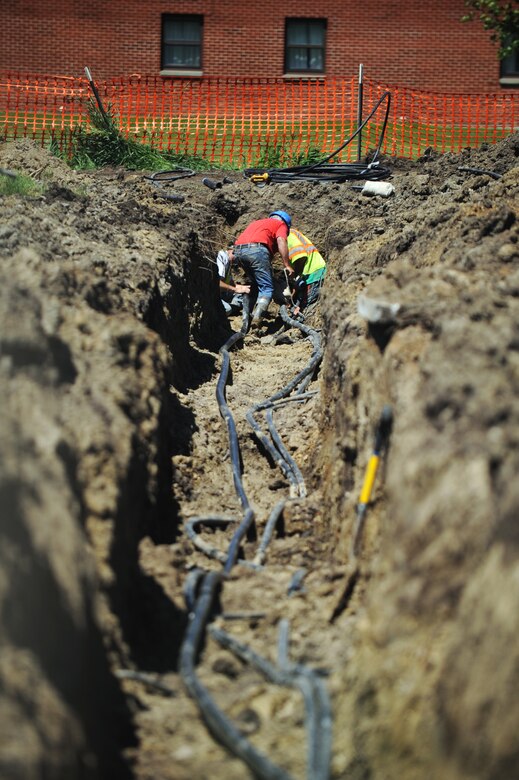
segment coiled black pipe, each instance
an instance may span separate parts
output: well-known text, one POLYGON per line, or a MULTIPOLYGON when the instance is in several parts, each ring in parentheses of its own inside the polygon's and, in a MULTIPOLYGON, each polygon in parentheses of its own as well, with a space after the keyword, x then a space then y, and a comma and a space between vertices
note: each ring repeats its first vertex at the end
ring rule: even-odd
POLYGON ((195 568, 187 574, 183 587, 183 596, 189 613, 193 612, 195 607, 198 594, 199 586, 205 574, 203 570, 199 568, 195 568))
MULTIPOLYGON (((186 602, 190 611, 190 624, 182 645, 180 659, 180 672, 190 695, 195 699, 208 726, 216 738, 245 763, 259 780, 290 780, 290 775, 256 750, 216 705, 208 692, 198 679, 195 669, 197 655, 223 580, 236 563, 241 541, 254 525, 254 515, 243 487, 239 446, 235 423, 226 401, 225 390, 230 364, 229 349, 248 331, 249 317, 249 297, 244 296, 242 329, 229 339, 221 349, 222 366, 216 392, 220 412, 227 426, 235 488, 244 510, 244 516, 229 545, 226 555, 200 540, 195 527, 205 524, 221 527, 235 521, 219 517, 193 518, 185 523, 186 531, 200 549, 225 564, 223 573, 210 572, 207 576, 195 571, 185 589, 186 602)), ((300 689, 304 696, 309 736, 309 779, 324 780, 328 777, 329 754, 328 724, 331 720, 325 711, 326 691, 317 691, 315 675, 304 667, 295 666, 282 673, 286 684, 300 689)), ((269 428, 273 439, 279 447, 280 458, 292 475, 300 473, 283 446, 274 427, 271 410, 309 373, 315 370, 317 353, 320 353, 320 340, 317 335, 309 368, 300 373, 287 387, 289 391, 275 394, 263 408, 270 408, 269 428)), ((277 503, 269 518, 258 553, 264 554, 273 531, 281 515, 285 501, 277 503)), ((309 335, 312 330, 287 317, 285 307, 285 316, 309 335)))
POLYGON ((157 171, 144 177, 145 179, 150 181, 157 186, 161 186, 183 178, 191 177, 195 175, 195 171, 191 169, 179 167, 174 169, 157 171))
POLYGON ((332 725, 331 706, 326 688, 320 678, 311 670, 304 666, 290 663, 288 647, 289 641, 289 621, 283 618, 279 625, 278 652, 278 665, 282 672, 287 673, 292 680, 292 685, 300 690, 305 701, 306 721, 306 727, 308 735, 308 750, 307 773, 308 780, 325 780, 329 777, 332 737, 332 725))
MULTIPOLYGON (((291 780, 290 775, 273 763, 254 748, 217 706, 207 690, 198 679, 195 668, 197 655, 223 579, 236 562, 240 543, 244 535, 249 532, 254 520, 254 515, 242 485, 239 446, 234 420, 225 400, 225 389, 230 361, 228 350, 247 332, 249 321, 249 296, 244 296, 242 328, 227 341, 220 351, 222 355, 222 367, 216 393, 221 414, 226 423, 229 436, 234 482, 236 490, 245 511, 244 517, 232 539, 226 556, 218 551, 211 555, 224 563, 224 572, 211 572, 205 575, 200 586, 200 577, 196 575, 187 590, 186 594, 190 610, 190 623, 182 644, 180 656, 180 673, 190 694, 197 703, 203 717, 215 738, 245 763, 259 780, 291 780)), ((205 522, 219 526, 232 522, 225 518, 194 518, 186 523, 186 529, 191 538, 195 535, 195 524, 205 522)))
POLYGON ((266 550, 271 539, 275 528, 281 516, 286 503, 286 499, 283 499, 277 503, 272 510, 265 526, 261 540, 253 562, 256 566, 261 566, 265 560, 266 550))
POLYGON ((198 534, 197 529, 202 526, 206 526, 214 528, 225 528, 230 524, 237 520, 220 517, 205 517, 194 517, 185 521, 184 528, 188 537, 193 543, 193 545, 208 557, 219 561, 226 565, 228 556, 220 550, 205 542, 198 534))
POLYGON ((268 178, 275 183, 279 183, 296 180, 340 183, 349 180, 357 180, 361 179, 374 181, 385 179, 390 175, 389 169, 380 165, 377 160, 385 133, 391 104, 391 93, 387 90, 381 96, 372 110, 352 135, 347 139, 335 150, 319 162, 308 165, 283 168, 249 168, 244 170, 244 177, 249 178, 255 175, 268 174, 268 178), (376 149, 371 163, 338 163, 327 165, 330 160, 338 154, 356 138, 376 112, 384 100, 387 100, 386 111, 376 149))
MULTIPOLYGON (((226 528, 229 524, 238 522, 236 520, 217 516, 197 516, 185 521, 184 526, 187 535, 192 542, 194 546, 202 552, 208 557, 221 562, 225 567, 225 571, 229 570, 236 562, 234 555, 235 550, 239 552, 239 544, 243 537, 244 533, 248 531, 254 516, 251 509, 248 509, 232 540, 226 553, 203 540, 199 534, 199 530, 204 526, 211 528, 226 528), (235 539, 235 545, 231 544, 235 539)), ((253 563, 243 560, 240 564, 254 568, 258 568, 253 563)))
POLYGON ((305 701, 306 723, 308 738, 308 750, 307 773, 308 780, 326 780, 329 776, 329 768, 331 752, 331 707, 326 689, 319 677, 312 671, 299 665, 289 664, 288 659, 288 621, 281 620, 279 630, 278 668, 247 646, 220 629, 210 626, 209 631, 212 637, 242 660, 255 668, 268 680, 277 685, 299 689, 305 701))
POLYGON ((236 562, 239 551, 239 546, 244 536, 249 533, 254 524, 255 514, 250 507, 245 510, 244 517, 237 530, 233 535, 231 542, 228 548, 227 560, 226 560, 223 573, 228 574, 236 562))
POLYGON ((304 498, 307 494, 303 476, 297 464, 288 451, 285 446, 274 424, 273 415, 273 408, 269 407, 266 411, 266 416, 267 426, 273 443, 284 462, 289 468, 293 476, 293 480, 298 489, 298 493, 299 497, 304 498))
POLYGON ((301 568, 296 571, 292 578, 287 591, 287 595, 291 596, 295 593, 303 589, 303 581, 306 576, 308 572, 305 568, 301 568))
POLYGON ((210 572, 205 576, 197 602, 181 648, 180 661, 180 671, 185 684, 191 696, 196 700, 207 725, 218 741, 224 745, 243 761, 260 780, 290 780, 290 776, 255 749, 217 706, 208 692, 198 679, 195 669, 196 659, 222 578, 221 572, 210 572))
POLYGON ((241 468, 241 462, 238 439, 235 422, 227 403, 225 391, 230 367, 230 356, 229 351, 237 341, 244 338, 249 326, 250 310, 250 297, 244 293, 243 298, 242 324, 241 329, 230 337, 220 350, 222 358, 222 366, 216 389, 216 396, 219 407, 220 413, 226 424, 229 440, 231 462, 234 486, 243 508, 248 509, 249 503, 243 486, 241 468))
MULTIPOLYGON (((245 512, 242 522, 233 536, 226 554, 203 540, 196 531, 202 525, 214 527, 227 527, 233 520, 220 517, 194 517, 185 522, 185 530, 194 545, 208 556, 223 563, 225 573, 229 573, 236 562, 239 551, 239 546, 245 534, 249 534, 254 524, 254 515, 243 487, 238 437, 235 422, 226 400, 225 391, 230 365, 230 348, 245 335, 248 329, 250 305, 248 296, 244 296, 244 307, 241 330, 232 335, 220 350, 222 357, 222 366, 217 385, 216 395, 222 417, 226 423, 229 438, 231 463, 235 488, 245 512)), ((300 398, 286 399, 282 398, 293 390, 308 373, 313 372, 322 355, 319 336, 316 331, 289 317, 286 308, 282 306, 282 315, 287 323, 297 327, 313 340, 314 349, 309 366, 304 369, 287 386, 287 392, 281 391, 247 412, 247 417, 256 435, 290 482, 293 494, 302 497, 306 495, 304 479, 297 465, 284 446, 274 425, 272 411, 281 399, 285 403, 300 398), (260 409, 267 409, 267 418, 271 441, 264 433, 254 417, 254 412, 260 409)), ((257 554, 252 565, 260 565, 282 509, 278 513, 276 506, 271 516, 277 514, 274 520, 269 519, 257 554)))
POLYGON ((305 379, 310 380, 322 358, 322 352, 319 334, 315 330, 292 318, 288 314, 287 308, 283 304, 280 308, 281 315, 285 323, 300 330, 310 338, 314 348, 308 365, 300 372, 283 388, 269 398, 257 404, 247 411, 246 418, 253 430, 257 438, 289 481, 291 486, 291 496, 305 497, 306 493, 303 477, 297 465, 284 446, 275 428, 271 414, 267 417, 267 421, 271 439, 266 436, 255 417, 258 412, 272 409, 277 401, 286 397, 296 388, 306 389, 305 379))

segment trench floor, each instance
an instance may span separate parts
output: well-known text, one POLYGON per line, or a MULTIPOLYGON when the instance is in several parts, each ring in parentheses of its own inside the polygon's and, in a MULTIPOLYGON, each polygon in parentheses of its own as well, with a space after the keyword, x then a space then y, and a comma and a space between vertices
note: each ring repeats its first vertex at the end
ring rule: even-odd
MULTIPOLYGON (((290 627, 290 660, 324 670, 332 703, 340 692, 339 671, 344 661, 344 631, 352 612, 331 620, 347 582, 349 567, 335 562, 326 520, 322 513, 319 477, 311 471, 319 442, 319 376, 308 387, 317 393, 303 403, 282 405, 274 416, 283 441, 304 474, 308 497, 289 500, 284 513, 284 535, 272 538, 263 570, 252 570, 238 563, 225 583, 221 595, 221 613, 214 623, 275 664, 279 621, 286 617, 290 627), (293 577, 301 569, 306 569, 301 591, 287 595, 293 577), (224 616, 252 612, 262 617, 228 619, 224 616)), ((171 697, 132 679, 122 682, 133 702, 139 745, 128 754, 136 780, 240 780, 251 775, 247 767, 212 739, 194 702, 190 699, 174 664, 170 670, 155 677, 172 690, 171 697)), ((306 740, 303 699, 297 691, 272 685, 208 636, 196 671, 217 704, 255 746, 296 779, 306 777, 306 740)), ((225 394, 237 427, 243 464, 243 485, 256 515, 258 538, 272 508, 280 499, 289 497, 289 485, 283 475, 260 450, 245 416, 247 409, 284 387, 309 361, 313 346, 296 331, 290 331, 292 343, 266 343, 266 338, 248 335, 242 347, 231 351, 232 377, 225 394)), ((199 515, 221 515, 242 520, 241 508, 234 489, 226 428, 217 407, 216 378, 182 397, 194 416, 195 429, 189 454, 174 457, 174 495, 180 507, 181 521, 199 515)), ((197 551, 183 531, 173 545, 155 545, 149 538, 142 541, 140 552, 141 567, 180 611, 185 609, 182 590, 189 571, 195 566, 208 570, 221 568, 221 564, 197 551)), ((340 777, 346 761, 342 751, 344 728, 335 722, 331 777, 340 777)), ((225 553, 232 531, 204 532, 204 539, 225 553)), ((258 542, 246 542, 243 551, 246 559, 252 559, 258 542)), ((231 324, 239 330, 239 318, 231 324)))

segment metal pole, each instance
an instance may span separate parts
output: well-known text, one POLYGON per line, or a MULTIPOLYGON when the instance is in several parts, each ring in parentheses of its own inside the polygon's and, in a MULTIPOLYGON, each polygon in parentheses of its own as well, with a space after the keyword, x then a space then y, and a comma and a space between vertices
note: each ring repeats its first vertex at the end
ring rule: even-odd
MULTIPOLYGON (((359 64, 358 91, 358 100, 357 123, 357 130, 362 123, 363 99, 363 64, 359 64)), ((358 135, 358 160, 360 161, 362 154, 362 130, 358 135)))
POLYGON ((106 112, 100 97, 97 87, 94 82, 89 67, 84 68, 85 75, 88 81, 101 114, 107 130, 111 132, 114 128, 106 112))

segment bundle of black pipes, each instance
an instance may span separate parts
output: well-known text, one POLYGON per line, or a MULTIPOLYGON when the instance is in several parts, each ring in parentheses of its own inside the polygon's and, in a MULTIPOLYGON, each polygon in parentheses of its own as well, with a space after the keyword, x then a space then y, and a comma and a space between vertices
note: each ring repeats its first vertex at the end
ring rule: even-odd
MULTIPOLYGON (((239 444, 234 418, 226 402, 225 391, 230 365, 230 349, 247 334, 249 323, 249 298, 245 295, 242 327, 221 347, 222 364, 216 392, 221 415, 227 426, 234 483, 243 511, 243 517, 231 539, 226 553, 203 542, 197 532, 203 525, 225 527, 237 520, 216 516, 191 518, 186 524, 186 533, 200 549, 223 564, 223 571, 207 572, 197 569, 189 575, 184 591, 190 614, 190 622, 181 650, 180 670, 186 687, 199 706, 202 716, 216 739, 247 765, 256 777, 266 780, 290 780, 290 775, 253 747, 216 704, 196 675, 196 662, 208 625, 218 613, 218 597, 228 575, 237 562, 240 543, 245 535, 255 539, 255 517, 243 486, 239 444)), ((290 663, 288 659, 289 621, 281 620, 279 628, 278 665, 274 665, 222 630, 208 627, 213 638, 244 661, 252 665, 274 684, 299 689, 303 696, 306 715, 307 749, 307 777, 312 780, 327 780, 330 770, 332 731, 331 705, 325 684, 318 672, 301 665, 290 663)), ((256 436, 289 480, 292 496, 305 497, 306 491, 301 472, 284 446, 273 422, 273 412, 281 403, 300 402, 312 395, 306 389, 323 356, 318 332, 289 317, 286 307, 282 306, 279 312, 287 326, 298 328, 312 341, 313 351, 308 365, 283 388, 269 398, 251 408, 246 416, 256 436), (260 411, 266 411, 270 440, 262 430, 255 417, 260 411)), ((283 500, 276 504, 270 515, 254 560, 238 562, 255 568, 262 568, 267 547, 287 500, 283 500)))

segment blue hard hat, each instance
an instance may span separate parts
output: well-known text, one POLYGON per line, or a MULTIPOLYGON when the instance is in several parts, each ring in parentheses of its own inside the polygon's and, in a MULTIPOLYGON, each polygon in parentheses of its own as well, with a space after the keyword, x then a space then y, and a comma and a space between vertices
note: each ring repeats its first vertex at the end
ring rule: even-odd
POLYGON ((277 216, 285 222, 289 229, 291 226, 291 220, 292 222, 290 215, 285 211, 281 210, 277 210, 270 213, 269 217, 277 216))

